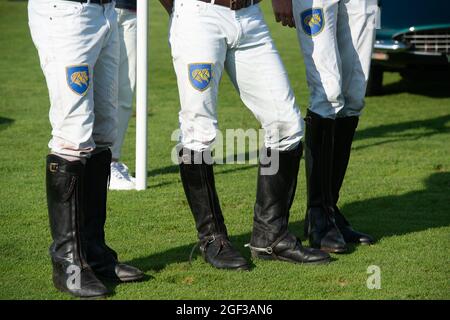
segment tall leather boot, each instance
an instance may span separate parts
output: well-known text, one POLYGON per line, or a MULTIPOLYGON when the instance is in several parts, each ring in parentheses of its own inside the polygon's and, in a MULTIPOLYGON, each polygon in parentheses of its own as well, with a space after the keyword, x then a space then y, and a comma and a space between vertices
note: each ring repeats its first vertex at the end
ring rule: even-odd
POLYGON ((221 269, 244 270, 249 270, 248 263, 236 249, 232 245, 228 238, 227 231, 215 187, 213 167, 209 162, 205 162, 206 157, 211 158, 210 151, 196 152, 185 148, 181 150, 180 173, 183 186, 189 205, 194 217, 198 234, 200 249, 205 261, 217 268, 221 269))
POLYGON ((278 152, 278 169, 275 174, 269 175, 262 172, 265 167, 273 166, 277 160, 272 151, 267 149, 261 154, 258 175, 256 201, 254 209, 254 221, 251 242, 249 245, 253 257, 268 260, 279 260, 297 263, 312 263, 316 264, 329 262, 330 256, 326 253, 316 249, 302 247, 301 240, 288 231, 289 212, 295 195, 299 165, 303 149, 301 142, 294 150, 283 152, 278 152))
POLYGON ((81 229, 83 237, 82 237, 88 263, 99 277, 105 278, 117 281, 125 282, 141 280, 144 276, 143 272, 135 267, 124 264, 118 261, 117 253, 106 245, 104 228, 106 219, 106 210, 108 182, 110 174, 111 152, 108 148, 107 150, 94 154, 88 159, 86 164, 85 181, 86 213, 81 229))
POLYGON ((306 127, 305 138, 306 151, 305 156, 308 201, 307 202, 307 210, 305 220, 305 235, 309 237, 310 245, 315 248, 328 252, 341 253, 347 250, 346 244, 342 234, 336 225, 333 199, 332 194, 333 151, 334 145, 334 140, 335 120, 324 118, 308 110, 305 120, 306 127))
POLYGON ((355 131, 358 124, 359 118, 355 116, 350 117, 338 118, 337 117, 335 125, 335 143, 334 147, 332 184, 335 218, 336 223, 344 238, 347 243, 366 244, 370 244, 374 243, 374 239, 369 235, 356 231, 352 228, 350 224, 340 211, 337 205, 339 194, 345 175, 350 157, 351 147, 355 131))
POLYGON ((98 279, 89 265, 86 261, 81 241, 80 227, 82 218, 84 214, 84 178, 85 167, 81 161, 68 161, 58 156, 51 154, 47 156, 46 171, 46 182, 48 209, 51 233, 53 241, 49 250, 53 268, 53 282, 56 288, 63 292, 67 292, 75 296, 85 298, 102 297, 108 295, 108 290, 98 279))

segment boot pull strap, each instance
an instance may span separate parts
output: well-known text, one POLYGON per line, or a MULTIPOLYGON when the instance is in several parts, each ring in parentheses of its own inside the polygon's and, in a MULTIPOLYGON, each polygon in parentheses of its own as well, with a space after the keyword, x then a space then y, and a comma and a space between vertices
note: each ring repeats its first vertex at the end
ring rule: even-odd
MULTIPOLYGON (((192 265, 192 258, 194 253, 196 249, 200 247, 201 250, 206 250, 207 247, 216 240, 224 239, 228 238, 224 235, 218 234, 219 235, 213 234, 200 241, 195 244, 192 249, 189 258, 189 264, 192 265), (204 242, 204 248, 201 247, 201 246, 204 242)), ((220 252, 220 247, 219 250, 220 252)))
POLYGON ((244 247, 247 247, 254 251, 259 252, 266 253, 270 255, 276 256, 273 251, 273 250, 278 244, 280 242, 287 236, 289 232, 287 231, 285 231, 273 244, 265 248, 261 248, 252 246, 250 243, 245 244, 244 247))

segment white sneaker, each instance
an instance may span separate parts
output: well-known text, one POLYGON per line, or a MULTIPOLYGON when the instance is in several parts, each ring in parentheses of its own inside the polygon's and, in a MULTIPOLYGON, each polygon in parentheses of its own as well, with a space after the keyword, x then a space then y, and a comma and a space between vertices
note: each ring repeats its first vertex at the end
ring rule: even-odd
POLYGON ((115 162, 111 162, 111 174, 109 188, 111 190, 135 190, 135 177, 130 176, 128 168, 126 165, 120 162, 115 162))
POLYGON ((129 172, 129 169, 124 163, 120 162, 116 162, 117 164, 117 166, 122 173, 125 178, 135 183, 135 177, 131 176, 129 172))

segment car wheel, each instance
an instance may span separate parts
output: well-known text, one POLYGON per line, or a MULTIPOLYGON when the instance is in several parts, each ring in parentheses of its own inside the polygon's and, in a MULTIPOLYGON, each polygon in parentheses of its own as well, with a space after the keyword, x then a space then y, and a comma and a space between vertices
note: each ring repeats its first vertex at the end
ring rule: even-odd
POLYGON ((370 71, 366 92, 366 96, 374 96, 381 95, 383 90, 382 91, 383 79, 383 71, 381 67, 377 66, 372 66, 370 71))

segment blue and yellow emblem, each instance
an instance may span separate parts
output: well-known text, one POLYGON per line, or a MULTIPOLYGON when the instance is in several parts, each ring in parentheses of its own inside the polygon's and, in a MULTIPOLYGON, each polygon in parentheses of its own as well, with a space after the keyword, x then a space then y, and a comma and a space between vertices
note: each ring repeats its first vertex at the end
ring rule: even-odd
POLYGON ((70 66, 66 68, 67 83, 72 90, 76 93, 80 95, 85 95, 89 87, 90 83, 89 66, 87 65, 77 65, 73 66, 70 66))
POLYGON ((212 78, 212 69, 213 63, 194 63, 188 65, 189 80, 194 88, 200 91, 206 90, 209 86, 211 82, 212 78))
POLYGON ((324 27, 325 23, 322 8, 312 8, 306 10, 302 12, 300 16, 303 30, 307 35, 311 36, 311 37, 316 35, 322 31, 324 27))

